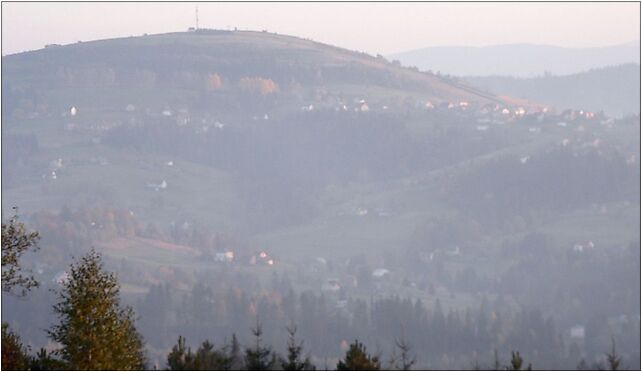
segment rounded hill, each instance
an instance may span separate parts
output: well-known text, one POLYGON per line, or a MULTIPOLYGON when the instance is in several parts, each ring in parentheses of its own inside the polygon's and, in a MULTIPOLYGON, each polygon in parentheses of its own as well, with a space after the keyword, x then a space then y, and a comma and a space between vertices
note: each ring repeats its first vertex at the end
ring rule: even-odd
POLYGON ((199 30, 191 32, 171 33, 94 41, 65 45, 49 45, 43 49, 3 57, 4 86, 10 89, 58 90, 73 87, 82 88, 92 87, 96 88, 115 87, 119 89, 178 89, 191 92, 200 90, 226 92, 244 90, 264 95, 276 93, 298 97, 304 99, 325 95, 346 97, 355 96, 383 98, 395 96, 401 101, 410 97, 435 103, 463 101, 481 105, 492 103, 510 104, 510 100, 474 89, 454 79, 400 66, 380 56, 373 56, 295 37, 264 32, 246 31, 199 30))

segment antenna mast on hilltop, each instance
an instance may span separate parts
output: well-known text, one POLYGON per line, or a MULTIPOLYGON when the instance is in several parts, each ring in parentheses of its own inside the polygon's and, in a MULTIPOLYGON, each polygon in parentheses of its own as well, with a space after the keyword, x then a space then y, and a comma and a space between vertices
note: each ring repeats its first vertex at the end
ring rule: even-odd
POLYGON ((198 7, 196 7, 195 12, 195 21, 196 21, 195 25, 195 29, 198 30, 199 28, 198 10, 198 7))

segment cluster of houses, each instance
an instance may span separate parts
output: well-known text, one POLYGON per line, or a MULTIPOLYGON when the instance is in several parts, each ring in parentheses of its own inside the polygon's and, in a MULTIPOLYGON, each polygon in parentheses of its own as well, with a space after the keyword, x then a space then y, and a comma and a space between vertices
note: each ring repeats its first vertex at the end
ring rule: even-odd
MULTIPOLYGON (((344 274, 327 278, 322 282, 321 289, 322 291, 330 293, 337 293, 344 289, 347 290, 355 289, 359 284, 358 278, 356 276, 349 273, 344 273, 344 274)), ((380 289, 381 285, 390 277, 391 271, 382 267, 372 270, 371 277, 376 288, 380 289)))
POLYGON ((252 254, 242 253, 237 254, 231 248, 226 250, 214 253, 214 261, 216 262, 228 264, 234 263, 239 264, 246 264, 252 266, 260 265, 265 266, 273 266, 277 263, 274 257, 273 257, 264 250, 257 253, 250 253, 252 254))
POLYGON ((214 260, 217 262, 228 263, 232 263, 234 260, 235 256, 234 251, 228 250, 224 252, 219 252, 215 253, 214 260))
POLYGON ((252 265, 263 265, 272 266, 275 264, 275 260, 265 251, 261 251, 258 255, 252 255, 249 260, 249 264, 252 265))
MULTIPOLYGON (((475 129, 481 132, 487 131, 491 126, 524 120, 538 124, 545 124, 552 123, 564 128, 570 123, 581 124, 589 122, 598 122, 612 127, 614 120, 605 118, 603 114, 582 110, 566 110, 559 114, 547 107, 527 106, 520 106, 510 107, 500 104, 490 104, 480 105, 465 101, 458 101, 454 102, 430 100, 422 101, 409 99, 400 104, 405 108, 412 107, 418 110, 423 110, 439 112, 451 112, 469 117, 477 123, 475 129)), ((136 115, 140 116, 162 118, 175 120, 178 126, 194 126, 198 133, 207 132, 210 128, 223 129, 226 125, 207 113, 196 115, 184 106, 178 108, 167 105, 157 109, 147 108, 141 110, 133 103, 127 103, 123 109, 124 113, 130 116, 130 119, 136 121, 136 115)), ((354 97, 350 100, 329 95, 325 100, 310 102, 300 106, 300 111, 307 112, 333 110, 337 112, 348 112, 365 113, 373 110, 378 111, 387 111, 391 108, 398 107, 399 103, 388 102, 384 103, 380 101, 375 104, 362 97, 354 97)), ((121 124, 118 120, 105 121, 95 124, 82 126, 82 130, 104 131, 121 124)), ((67 111, 63 112, 63 116, 73 118, 79 114, 79 109, 75 106, 71 106, 67 111)), ((80 129, 79 125, 72 120, 67 124, 66 129, 70 131, 80 129)), ((269 113, 251 116, 255 120, 270 120, 269 113)), ((529 126, 528 130, 535 134, 540 132, 539 126, 529 126)))
POLYGON ((592 249, 596 246, 595 245, 592 240, 591 242, 590 240, 588 241, 575 243, 572 248, 573 252, 581 253, 585 251, 587 249, 592 249))
POLYGON ((349 216, 364 217, 368 216, 387 217, 391 215, 387 209, 383 208, 369 208, 365 206, 361 205, 347 210, 342 210, 336 213, 337 216, 349 216))

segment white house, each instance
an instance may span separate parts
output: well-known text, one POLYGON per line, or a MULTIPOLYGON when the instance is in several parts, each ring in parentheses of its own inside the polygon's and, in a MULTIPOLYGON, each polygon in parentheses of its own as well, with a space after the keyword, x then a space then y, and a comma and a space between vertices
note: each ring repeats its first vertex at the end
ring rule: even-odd
POLYGON ((570 334, 571 338, 584 339, 585 335, 585 328, 582 326, 578 325, 573 327, 570 329, 570 334))
POLYGON ((391 272, 387 269, 383 268, 379 268, 374 270, 373 269, 372 276, 376 278, 381 278, 386 275, 390 273, 391 272))
POLYGON ((156 191, 163 190, 167 188, 167 183, 164 179, 160 184, 148 183, 146 187, 151 188, 155 190, 156 191))

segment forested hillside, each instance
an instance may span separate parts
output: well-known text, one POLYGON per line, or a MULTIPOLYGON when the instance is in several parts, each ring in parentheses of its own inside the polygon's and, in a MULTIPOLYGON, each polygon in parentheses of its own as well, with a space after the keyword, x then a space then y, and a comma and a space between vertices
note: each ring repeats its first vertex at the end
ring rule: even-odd
MULTIPOLYGON (((51 310, 67 280, 71 264, 94 249, 102 258, 105 271, 117 274, 123 306, 132 305, 150 367, 166 368, 170 352, 178 361, 199 346, 208 353, 236 340, 243 349, 261 351, 251 330, 261 323, 261 342, 285 357, 291 324, 316 368, 336 368, 349 350, 376 366, 375 355, 384 368, 402 335, 417 356, 414 368, 454 369, 495 366, 495 349, 503 366, 519 351, 525 367, 574 369, 580 363, 606 366, 605 353, 615 344, 627 368, 639 368, 640 353, 640 183, 640 114, 618 117, 585 107, 557 108, 535 98, 485 93, 456 79, 403 67, 381 58, 292 37, 262 32, 200 30, 72 44, 3 57, 2 122, 2 205, 5 221, 16 205, 21 221, 41 235, 40 251, 25 255, 23 263, 41 284, 22 299, 3 293, 3 319, 31 350, 53 349, 47 330, 60 319, 51 310)), ((637 98, 624 95, 629 108, 637 98)))

